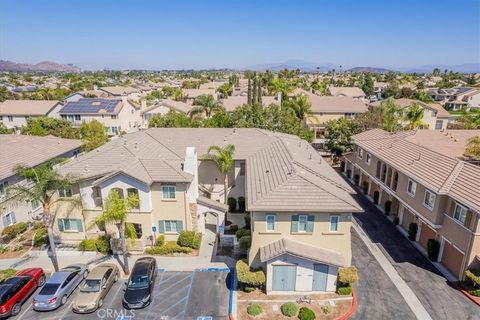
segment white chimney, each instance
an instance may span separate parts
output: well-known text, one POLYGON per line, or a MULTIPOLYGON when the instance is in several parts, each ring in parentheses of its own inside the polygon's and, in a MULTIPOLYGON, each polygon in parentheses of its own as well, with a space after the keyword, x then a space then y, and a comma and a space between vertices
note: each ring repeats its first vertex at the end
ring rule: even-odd
POLYGON ((189 201, 195 203, 199 195, 198 188, 198 159, 195 147, 186 147, 186 154, 184 163, 183 167, 183 171, 193 175, 192 181, 189 185, 187 192, 189 199, 189 201))
POLYGON ((142 111, 144 109, 146 109, 147 105, 147 101, 144 99, 142 99, 141 102, 141 107, 142 111))

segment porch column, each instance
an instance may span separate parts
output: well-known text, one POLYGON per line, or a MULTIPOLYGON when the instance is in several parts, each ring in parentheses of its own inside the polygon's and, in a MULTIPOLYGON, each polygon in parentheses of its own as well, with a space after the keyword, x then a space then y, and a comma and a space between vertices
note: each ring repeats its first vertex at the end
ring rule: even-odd
POLYGON ((422 221, 418 219, 418 228, 415 240, 417 242, 419 241, 421 232, 422 222, 422 221))

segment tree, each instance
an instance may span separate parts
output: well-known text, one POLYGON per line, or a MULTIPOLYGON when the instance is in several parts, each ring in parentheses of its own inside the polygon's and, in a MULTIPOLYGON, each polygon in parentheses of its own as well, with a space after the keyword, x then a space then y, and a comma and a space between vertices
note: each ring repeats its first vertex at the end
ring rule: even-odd
POLYGON ((121 242, 123 258, 124 261, 123 266, 125 274, 129 274, 128 254, 127 250, 125 233, 126 229, 126 222, 130 209, 139 207, 139 200, 138 195, 132 194, 125 198, 116 190, 112 188, 104 202, 104 209, 101 215, 98 216, 94 221, 95 224, 100 225, 107 225, 112 224, 116 226, 118 230, 121 242))
POLYGON ((14 98, 14 94, 9 91, 5 86, 0 86, 0 102, 2 102, 8 99, 10 99, 14 98))
POLYGON ((149 120, 148 125, 149 127, 164 128, 179 128, 198 127, 199 123, 194 119, 191 118, 184 113, 175 111, 171 110, 164 115, 159 114, 152 116, 149 120))
POLYGON ((208 150, 208 155, 209 159, 213 160, 219 170, 224 176, 224 203, 227 204, 228 194, 228 173, 233 166, 234 162, 233 158, 233 154, 235 150, 235 146, 232 144, 228 144, 227 146, 223 147, 216 145, 210 146, 208 150))
POLYGON ((66 120, 62 119, 58 119, 46 117, 37 117, 33 118, 29 118, 26 125, 21 128, 21 134, 40 136, 52 135, 57 137, 71 139, 79 139, 79 134, 78 130, 72 127, 70 122, 66 120))
POLYGON ((407 87, 402 87, 398 95, 399 98, 407 98, 409 99, 413 97, 414 96, 414 92, 411 88, 407 87))
POLYGON ((13 133, 14 130, 12 129, 7 128, 4 124, 0 122, 0 134, 9 134, 13 133))
POLYGON ((309 99, 306 95, 298 95, 300 96, 296 96, 285 103, 286 107, 291 109, 295 114, 297 118, 301 121, 305 121, 308 116, 312 115, 311 106, 309 99))
POLYGON ((438 76, 436 77, 440 76, 441 71, 440 70, 439 68, 434 68, 433 73, 432 71, 433 76, 438 76))
POLYGON ((408 130, 412 130, 416 129, 420 127, 424 127, 428 128, 428 124, 427 124, 423 122, 424 110, 418 103, 413 103, 407 110, 404 117, 407 122, 406 129, 408 130))
POLYGON ((415 94, 414 98, 425 103, 433 103, 434 101, 432 97, 430 95, 423 91, 417 91, 415 94))
POLYGON ((391 97, 395 98, 399 96, 400 92, 397 81, 390 81, 382 93, 383 98, 386 98, 384 99, 391 97))
POLYGON ((269 88, 269 92, 272 94, 280 93, 281 95, 281 101, 282 105, 288 99, 288 95, 292 92, 293 89, 291 84, 288 80, 280 79, 275 79, 271 81, 269 88))
POLYGON ((79 129, 81 138, 84 142, 83 149, 88 152, 101 146, 109 141, 109 139, 105 127, 101 123, 96 120, 93 120, 89 122, 82 124, 79 129))
POLYGON ((216 112, 224 110, 224 108, 221 102, 215 100, 213 96, 211 95, 201 95, 195 99, 194 103, 192 104, 196 107, 193 107, 189 112, 191 116, 202 114, 208 119, 216 112))
POLYGON ((222 98, 226 98, 231 95, 233 91, 233 87, 228 83, 225 83, 218 87, 217 91, 221 94, 222 98))
POLYGON ((478 160, 480 159, 480 136, 474 136, 468 140, 466 150, 465 148, 464 156, 478 160))
POLYGON ((352 150, 352 144, 351 139, 352 135, 356 133, 353 125, 351 121, 343 117, 341 118, 327 121, 325 129, 325 142, 324 147, 331 153, 335 160, 342 156, 344 153, 352 150))
POLYGON ((365 93, 367 97, 375 94, 374 86, 374 82, 372 76, 369 74, 368 73, 365 77, 362 87, 362 89, 365 93))
POLYGON ((467 129, 480 129, 480 110, 471 110, 469 111, 464 111, 463 115, 456 121, 464 128, 467 129))
POLYGON ((17 202, 32 202, 41 203, 43 210, 42 217, 47 229, 51 254, 51 258, 55 271, 59 270, 58 262, 55 247, 53 228, 56 214, 53 210, 56 209, 56 204, 62 202, 66 202, 76 206, 80 205, 78 199, 71 197, 59 197, 57 193, 58 189, 69 188, 77 181, 74 177, 69 175, 65 176, 60 176, 54 169, 55 162, 50 161, 33 168, 22 166, 17 166, 15 170, 18 177, 25 179, 26 183, 18 183, 7 188, 7 195, 17 202))
POLYGON ((402 110, 395 105, 395 100, 391 97, 381 102, 380 106, 381 110, 381 128, 389 132, 396 132, 402 128, 401 124, 402 114, 402 110))

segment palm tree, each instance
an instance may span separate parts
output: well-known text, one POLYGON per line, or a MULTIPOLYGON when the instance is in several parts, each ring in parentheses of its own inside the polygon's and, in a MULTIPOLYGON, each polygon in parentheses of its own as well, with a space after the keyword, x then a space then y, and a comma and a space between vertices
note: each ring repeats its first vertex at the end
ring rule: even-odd
POLYGON ((464 156, 469 157, 471 157, 475 159, 480 159, 480 136, 474 136, 468 140, 466 150, 465 148, 464 156))
POLYGON ((53 227, 55 219, 55 212, 51 212, 57 207, 55 205, 60 202, 67 202, 75 206, 79 205, 80 201, 76 198, 70 197, 59 197, 57 193, 59 189, 68 188, 72 186, 76 181, 72 176, 61 176, 55 171, 54 166, 55 162, 50 161, 33 168, 22 166, 17 166, 15 170, 18 177, 25 179, 25 183, 21 182, 11 186, 7 190, 8 197, 12 197, 13 201, 18 203, 23 202, 33 202, 40 203, 43 209, 41 216, 47 228, 52 263, 56 272, 59 270, 58 262, 56 252, 54 238, 53 227))
POLYGON ((223 147, 215 145, 209 147, 208 152, 208 158, 214 161, 217 167, 222 174, 224 174, 224 196, 225 204, 227 203, 228 195, 228 173, 233 166, 234 162, 233 158, 233 154, 235 150, 235 146, 232 144, 228 144, 227 146, 223 147), (216 153, 212 153, 213 150, 216 153))
POLYGON ((271 81, 269 89, 270 93, 277 94, 275 93, 280 93, 281 95, 281 103, 283 106, 284 102, 288 99, 288 94, 292 92, 293 88, 292 89, 292 84, 287 80, 277 78, 271 81))
POLYGON ((133 194, 124 199, 116 189, 112 189, 105 200, 103 213, 94 219, 94 224, 99 225, 108 225, 114 224, 118 230, 121 243, 124 263, 123 265, 125 274, 129 274, 128 256, 125 236, 126 226, 126 221, 130 209, 135 208, 139 206, 139 200, 138 195, 133 194))
POLYGON ((300 121, 305 121, 308 116, 312 115, 311 107, 311 103, 306 95, 299 95, 290 100, 286 103, 286 106, 292 110, 300 121))
POLYGON ((458 123, 465 129, 480 129, 480 111, 474 110, 466 111, 468 110, 463 110, 463 112, 462 116, 458 119, 458 123))
POLYGON ((423 122, 424 110, 418 103, 413 103, 408 109, 404 117, 407 122, 406 129, 411 130, 418 129, 416 128, 423 127, 428 127, 428 124, 427 124, 423 122))
POLYGON ((204 114, 207 119, 211 118, 212 115, 217 112, 225 110, 221 102, 215 100, 213 96, 211 95, 201 95, 195 99, 194 104, 195 107, 191 109, 189 113, 192 116, 200 114, 204 114))

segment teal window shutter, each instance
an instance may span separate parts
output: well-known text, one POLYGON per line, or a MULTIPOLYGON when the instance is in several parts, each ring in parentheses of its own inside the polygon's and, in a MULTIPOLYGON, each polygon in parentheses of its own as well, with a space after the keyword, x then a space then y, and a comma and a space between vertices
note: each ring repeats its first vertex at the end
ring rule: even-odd
POLYGON ((310 215, 307 217, 307 221, 306 232, 313 232, 314 230, 314 225, 315 217, 314 215, 310 215))
POLYGON ((291 232, 298 232, 298 222, 299 218, 298 215, 292 215, 291 220, 291 232))
POLYGON ((179 232, 183 230, 183 221, 181 220, 177 220, 176 223, 177 232, 179 232))
POLYGON ((12 212, 11 215, 12 222, 14 225, 17 221, 16 220, 15 212, 12 212))
POLYGON ((8 226, 8 222, 7 217, 5 214, 2 218, 4 227, 7 227, 8 226))
POLYGON ((165 225, 164 220, 160 220, 159 223, 159 233, 165 233, 165 225))
POLYGON ((83 232, 83 227, 82 220, 80 219, 76 219, 77 224, 77 228, 78 232, 83 232))
POLYGON ((64 226, 63 219, 57 219, 59 231, 62 232, 64 231, 64 226))

